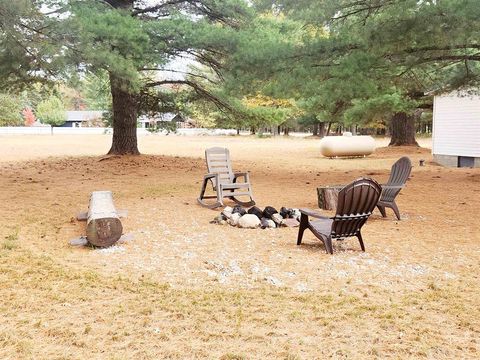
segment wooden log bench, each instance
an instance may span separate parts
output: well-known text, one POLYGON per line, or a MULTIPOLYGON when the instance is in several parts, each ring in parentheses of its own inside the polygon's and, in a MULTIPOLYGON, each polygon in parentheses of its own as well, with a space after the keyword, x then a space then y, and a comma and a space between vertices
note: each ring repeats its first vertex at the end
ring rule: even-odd
POLYGON ((95 191, 91 194, 88 212, 79 214, 77 217, 78 220, 87 220, 86 231, 86 235, 88 242, 95 246, 102 247, 107 247, 112 245, 118 241, 122 235, 123 228, 120 219, 121 215, 116 209, 113 202, 112 191, 95 191))

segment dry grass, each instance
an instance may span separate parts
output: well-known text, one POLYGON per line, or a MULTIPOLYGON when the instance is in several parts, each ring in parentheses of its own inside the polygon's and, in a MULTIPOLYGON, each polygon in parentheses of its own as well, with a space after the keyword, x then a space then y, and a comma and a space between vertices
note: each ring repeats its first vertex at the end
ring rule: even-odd
POLYGON ((480 226, 472 220, 478 212, 480 173, 477 169, 445 169, 429 163, 425 168, 414 167, 413 177, 398 200, 405 220, 382 219, 376 214, 365 227, 366 253, 360 253, 354 240, 337 245, 335 256, 326 255, 322 246, 309 235, 304 246, 295 247, 296 229, 243 230, 208 224, 215 213, 194 204, 204 167, 201 153, 206 146, 229 145, 237 170, 250 169, 259 205, 315 207, 315 187, 323 184, 344 183, 365 173, 384 181, 394 160, 406 151, 417 165, 419 157, 432 161, 427 150, 383 149, 367 159, 331 160, 318 157, 315 140, 288 139, 143 137, 141 141, 149 153, 158 155, 109 159, 99 162, 97 157, 44 158, 62 153, 67 143, 93 144, 91 148, 69 147, 70 155, 100 155, 109 137, 54 137, 55 141, 40 137, 3 137, 0 142, 0 285, 0 359, 104 359, 197 358, 228 359, 395 358, 478 359, 480 326, 479 249, 480 226), (113 189, 118 207, 130 210, 123 227, 136 236, 133 241, 106 251, 68 247, 68 240, 83 233, 85 226, 71 218, 87 205, 89 192, 102 189, 113 189), (29 146, 18 153, 21 161, 12 162, 12 151, 17 153, 26 139, 29 146), (270 285, 273 278, 279 286, 270 285))

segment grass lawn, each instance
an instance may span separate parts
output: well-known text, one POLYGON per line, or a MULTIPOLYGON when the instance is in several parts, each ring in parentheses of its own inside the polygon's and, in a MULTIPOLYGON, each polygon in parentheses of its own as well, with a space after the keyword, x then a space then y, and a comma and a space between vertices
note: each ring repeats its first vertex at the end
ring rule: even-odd
MULTIPOLYGON (((260 139, 252 137, 175 137, 147 136, 140 138, 140 149, 146 154, 135 157, 113 157, 99 161, 109 146, 110 136, 0 136, 0 359, 308 359, 321 358, 356 359, 377 358, 478 359, 480 344, 480 248, 480 224, 476 220, 480 195, 480 169, 445 169, 433 163, 428 148, 379 148, 373 156, 359 159, 328 159, 320 157, 317 139, 260 139), (397 200, 403 219, 397 222, 390 210, 384 220, 376 211, 364 228, 365 254, 354 238, 334 245, 334 256, 327 255, 322 244, 307 232, 302 246, 296 246, 297 229, 247 230, 208 223, 219 213, 199 206, 196 201, 205 169, 203 150, 211 146, 229 146, 235 171, 250 170, 254 193, 258 206, 316 207, 316 186, 346 183, 360 176, 370 176, 381 182, 386 181, 392 163, 402 155, 409 155, 414 165, 411 178, 397 200), (88 207, 88 195, 95 190, 113 190, 117 207, 130 211, 123 223, 125 232, 135 235, 132 241, 107 249, 73 248, 67 241, 84 233, 86 225, 75 220, 75 215, 88 207), (419 159, 426 159, 426 167, 418 167, 419 159)), ((429 139, 422 139, 421 145, 429 146, 429 139)))

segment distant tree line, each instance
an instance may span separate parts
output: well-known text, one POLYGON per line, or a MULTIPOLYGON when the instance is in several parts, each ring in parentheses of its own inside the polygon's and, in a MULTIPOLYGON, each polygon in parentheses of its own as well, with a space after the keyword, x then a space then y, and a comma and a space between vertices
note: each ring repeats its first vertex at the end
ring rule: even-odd
POLYGON ((33 84, 74 89, 69 96, 76 106, 81 106, 83 99, 76 96, 80 83, 94 79, 82 93, 88 107, 107 109, 114 132, 110 154, 138 154, 136 128, 138 116, 166 111, 183 111, 206 126, 229 127, 256 131, 268 128, 273 133, 299 128, 310 129, 319 136, 345 129, 391 135, 391 145, 416 145, 416 131, 429 132, 433 94, 462 88, 477 89, 480 71, 480 7, 477 0, 339 0, 335 1, 299 0, 160 0, 147 2, 139 0, 22 0, 0 2, 0 89, 5 95, 0 106, 5 123, 18 122, 22 112, 7 96, 16 96, 33 84), (172 59, 187 58, 191 65, 186 69, 172 68, 172 59))

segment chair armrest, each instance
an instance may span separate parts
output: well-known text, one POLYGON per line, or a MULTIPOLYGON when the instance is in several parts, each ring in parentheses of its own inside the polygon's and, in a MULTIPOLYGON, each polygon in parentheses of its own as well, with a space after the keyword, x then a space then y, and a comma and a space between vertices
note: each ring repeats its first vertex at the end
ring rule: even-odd
POLYGON ((331 217, 327 217, 323 216, 317 212, 309 209, 300 209, 301 214, 313 217, 319 219, 332 219, 331 217))
POLYGON ((217 180, 218 180, 218 178, 219 174, 217 173, 209 173, 205 175, 204 176, 204 180, 206 180, 214 178, 217 180))
POLYGON ((234 175, 234 180, 235 180, 239 177, 244 177, 245 182, 249 182, 249 172, 236 172, 232 175, 234 175))
POLYGON ((405 187, 405 185, 381 185, 382 189, 401 189, 405 187))

